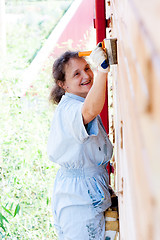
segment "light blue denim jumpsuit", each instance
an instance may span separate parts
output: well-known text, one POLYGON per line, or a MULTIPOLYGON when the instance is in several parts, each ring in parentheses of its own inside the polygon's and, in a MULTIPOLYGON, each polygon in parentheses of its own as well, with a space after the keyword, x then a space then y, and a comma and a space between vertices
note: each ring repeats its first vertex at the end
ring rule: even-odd
POLYGON ((55 111, 51 127, 48 143, 48 151, 49 159, 57 163, 61 166, 57 173, 54 185, 52 203, 54 222, 58 235, 59 240, 105 240, 105 225, 104 212, 111 204, 110 195, 108 189, 108 174, 105 168, 107 163, 112 157, 113 148, 103 127, 100 117, 98 116, 86 126, 84 127, 81 110, 85 99, 74 94, 66 93, 62 98, 55 111))

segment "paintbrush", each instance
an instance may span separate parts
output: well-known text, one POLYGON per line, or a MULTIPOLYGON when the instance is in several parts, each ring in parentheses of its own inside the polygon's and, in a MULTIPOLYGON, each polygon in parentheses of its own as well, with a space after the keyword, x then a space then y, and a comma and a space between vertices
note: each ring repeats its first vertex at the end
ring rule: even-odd
MULTIPOLYGON (((117 58, 117 38, 111 38, 107 39, 108 38, 104 39, 102 43, 102 48, 105 49, 103 50, 107 52, 109 63, 111 65, 116 64, 118 63, 117 58)), ((90 55, 92 51, 84 51, 82 52, 78 52, 79 57, 85 56, 89 56, 90 55)))

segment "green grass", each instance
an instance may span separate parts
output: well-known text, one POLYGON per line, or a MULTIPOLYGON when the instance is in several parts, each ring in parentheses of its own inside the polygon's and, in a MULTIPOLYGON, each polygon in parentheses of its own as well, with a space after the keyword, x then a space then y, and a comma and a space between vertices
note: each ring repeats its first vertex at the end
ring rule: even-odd
POLYGON ((0 124, 1 146, 1 160, 0 169, 1 173, 0 177, 1 183, 0 188, 1 194, 0 198, 1 200, 1 213, 5 216, 8 221, 8 224, 5 220, 1 223, 6 229, 0 229, 0 231, 4 236, 8 235, 7 239, 56 239, 54 232, 51 209, 51 196, 53 183, 58 167, 48 160, 47 151, 47 142, 50 125, 54 109, 48 104, 48 95, 49 91, 46 77, 44 78, 45 73, 41 74, 34 85, 27 93, 25 97, 20 98, 16 96, 12 96, 10 97, 6 94, 1 95, 1 117, 0 124), (18 204, 20 208, 19 214, 14 217, 15 209, 18 204), (12 213, 12 215, 3 208, 4 207, 12 213), (40 91, 40 85, 43 90, 40 91))
MULTIPOLYGON (((51 66, 54 59, 48 59, 43 70, 40 73, 27 91, 25 96, 21 98, 15 95, 17 83, 20 83, 22 74, 24 70, 30 63, 37 51, 48 36, 55 23, 64 12, 71 2, 70 0, 64 7, 63 2, 65 1, 60 1, 58 10, 51 6, 51 1, 32 2, 26 1, 22 4, 23 1, 17 1, 17 5, 11 3, 11 1, 7 1, 7 18, 9 15, 7 29, 7 58, 4 65, 1 61, 0 84, 1 91, 0 100, 0 107, 1 111, 0 118, 0 190, 0 239, 21 239, 25 240, 32 239, 57 239, 54 229, 51 208, 51 197, 54 180, 58 167, 57 165, 49 161, 47 154, 47 143, 51 119, 55 108, 48 103, 49 88, 51 81, 51 66), (57 12, 57 17, 54 15, 53 10, 57 12), (39 4, 38 13, 36 4, 39 4), (47 20, 44 19, 47 15, 47 20)), ((58 1, 53 1, 52 3, 58 4, 58 1)))

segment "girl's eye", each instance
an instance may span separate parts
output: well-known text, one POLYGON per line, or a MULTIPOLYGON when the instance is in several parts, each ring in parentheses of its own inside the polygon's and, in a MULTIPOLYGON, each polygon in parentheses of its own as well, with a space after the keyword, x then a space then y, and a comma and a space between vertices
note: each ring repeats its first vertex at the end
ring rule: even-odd
POLYGON ((80 75, 79 74, 79 72, 77 72, 73 75, 76 76, 80 75))
POLYGON ((90 70, 90 67, 86 67, 85 70, 86 71, 90 70))

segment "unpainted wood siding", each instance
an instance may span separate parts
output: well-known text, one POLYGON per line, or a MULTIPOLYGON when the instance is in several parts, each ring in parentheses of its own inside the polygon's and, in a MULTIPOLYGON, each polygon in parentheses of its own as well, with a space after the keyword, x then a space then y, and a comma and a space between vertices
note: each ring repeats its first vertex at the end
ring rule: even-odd
POLYGON ((113 91, 113 99, 115 143, 115 158, 116 166, 115 171, 116 175, 115 182, 115 189, 118 194, 119 200, 120 230, 120 239, 129 240, 160 240, 160 13, 160 1, 156 0, 151 1, 139 0, 110 0, 110 10, 112 18, 111 36, 117 38, 118 50, 118 65, 112 67, 113 91))

